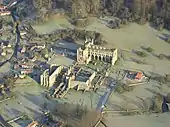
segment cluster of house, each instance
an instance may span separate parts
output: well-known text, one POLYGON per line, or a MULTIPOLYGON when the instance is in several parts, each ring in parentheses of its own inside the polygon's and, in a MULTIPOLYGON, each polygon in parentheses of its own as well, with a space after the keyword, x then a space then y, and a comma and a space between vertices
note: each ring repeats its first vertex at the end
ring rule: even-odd
POLYGON ((37 65, 37 60, 38 62, 37 55, 36 57, 35 52, 39 52, 43 49, 45 48, 45 44, 35 43, 27 43, 26 45, 18 48, 17 62, 15 63, 14 68, 14 69, 17 73, 18 76, 18 73, 20 77, 25 77, 24 75, 32 74, 34 69, 34 66, 37 65))
POLYGON ((11 12, 7 10, 5 6, 0 6, 0 16, 10 15, 11 13, 11 12))
POLYGON ((12 47, 11 49, 12 46, 9 41, 0 41, 0 55, 2 56, 6 56, 7 54, 12 52, 12 47))
MULTIPOLYGON (((9 2, 8 5, 4 6, 0 6, 0 16, 10 15, 12 13, 7 9, 9 8, 16 5, 18 2, 17 0, 13 0, 11 1, 7 1, 9 2)), ((1 4, 1 1, 3 2, 3 0, 0 1, 1 4)))
POLYGON ((32 65, 24 63, 19 63, 14 65, 14 69, 17 70, 18 73, 22 75, 24 75, 31 74, 33 71, 34 65, 32 65))
POLYGON ((21 56, 21 60, 23 58, 27 58, 33 62, 35 62, 37 59, 37 57, 35 53, 41 53, 42 50, 45 49, 46 45, 45 47, 45 44, 35 43, 29 43, 27 44, 21 48, 19 49, 19 53, 20 51, 22 58, 21 56))

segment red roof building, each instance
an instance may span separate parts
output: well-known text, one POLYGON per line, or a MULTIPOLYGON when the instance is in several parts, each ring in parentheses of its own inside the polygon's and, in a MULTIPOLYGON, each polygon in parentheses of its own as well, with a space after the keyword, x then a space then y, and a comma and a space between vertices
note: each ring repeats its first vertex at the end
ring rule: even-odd
POLYGON ((135 79, 140 80, 143 78, 143 73, 141 72, 137 72, 135 78, 135 79))

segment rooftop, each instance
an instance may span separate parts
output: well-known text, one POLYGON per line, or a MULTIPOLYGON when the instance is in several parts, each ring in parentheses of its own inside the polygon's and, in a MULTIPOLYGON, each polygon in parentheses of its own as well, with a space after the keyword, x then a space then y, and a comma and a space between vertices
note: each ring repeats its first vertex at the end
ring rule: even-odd
POLYGON ((0 46, 2 44, 6 46, 11 42, 4 40, 0 40, 0 46))
POLYGON ((77 74, 76 79, 76 81, 86 82, 92 74, 90 71, 83 70, 79 70, 81 71, 77 74))

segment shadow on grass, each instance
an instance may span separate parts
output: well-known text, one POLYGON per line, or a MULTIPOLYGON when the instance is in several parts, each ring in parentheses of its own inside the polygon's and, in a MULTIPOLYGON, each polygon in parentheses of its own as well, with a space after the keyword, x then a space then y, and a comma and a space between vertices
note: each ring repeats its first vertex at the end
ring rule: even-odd
POLYGON ((160 83, 160 84, 163 83, 167 83, 167 79, 166 76, 165 76, 152 72, 149 71, 149 74, 152 80, 154 80, 160 83))
POLYGON ((127 104, 132 104, 140 109, 143 109, 143 105, 139 103, 139 102, 132 99, 124 95, 120 94, 118 94, 119 97, 123 99, 123 100, 127 102, 127 104))
POLYGON ((158 92, 155 90, 148 88, 144 88, 149 92, 150 92, 154 95, 158 95, 165 96, 163 95, 159 92, 158 92))
POLYGON ((167 39, 167 38, 163 36, 157 35, 158 38, 164 41, 168 40, 167 39))
POLYGON ((138 64, 148 64, 145 62, 131 57, 130 59, 134 62, 138 64))
POLYGON ((55 100, 49 100, 45 98, 40 94, 41 95, 33 95, 29 93, 25 93, 23 96, 28 100, 40 108, 40 110, 44 109, 44 103, 47 103, 48 105, 48 110, 52 110, 56 109, 58 102, 55 100))
POLYGON ((33 118, 37 118, 37 117, 42 115, 43 114, 31 108, 25 106, 26 109, 30 112, 32 113, 30 114, 34 114, 33 117, 33 118))
POLYGON ((168 43, 169 45, 170 41, 170 35, 168 34, 162 33, 161 35, 157 35, 158 38, 168 43))

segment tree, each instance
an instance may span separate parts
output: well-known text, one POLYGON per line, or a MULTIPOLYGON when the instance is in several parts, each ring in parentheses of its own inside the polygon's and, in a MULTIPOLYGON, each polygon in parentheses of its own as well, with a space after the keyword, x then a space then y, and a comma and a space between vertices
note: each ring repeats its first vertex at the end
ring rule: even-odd
POLYGON ((133 0, 132 3, 131 10, 133 14, 135 19, 138 19, 140 15, 141 6, 140 5, 140 0, 133 0))
POLYGON ((15 81, 13 77, 7 77, 7 78, 5 82, 6 85, 10 87, 13 87, 14 85, 14 83, 15 81))
POLYGON ((167 102, 170 103, 170 93, 168 93, 166 97, 167 102))
POLYGON ((99 12, 100 4, 100 0, 72 0, 72 13, 74 17, 87 17, 88 15, 97 14, 99 12))
POLYGON ((0 29, 4 28, 3 27, 3 20, 1 18, 0 23, 0 29))

